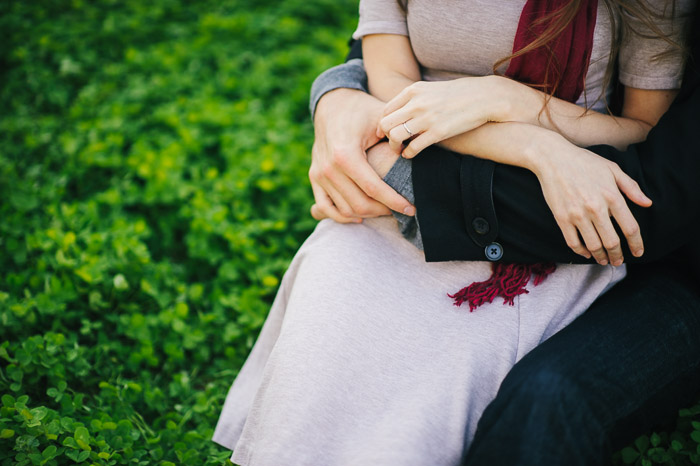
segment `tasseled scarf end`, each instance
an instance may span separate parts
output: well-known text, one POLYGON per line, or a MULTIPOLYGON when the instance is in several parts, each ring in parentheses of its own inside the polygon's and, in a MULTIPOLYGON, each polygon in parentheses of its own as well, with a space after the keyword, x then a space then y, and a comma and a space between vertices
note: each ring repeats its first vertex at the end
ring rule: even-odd
POLYGON ((469 302, 470 312, 485 303, 492 303, 495 298, 500 296, 504 298, 504 304, 513 305, 515 297, 529 292, 525 287, 528 283, 532 275, 534 275, 533 285, 537 286, 545 280, 547 276, 554 272, 557 264, 551 263, 525 264, 511 264, 495 263, 492 265, 493 271, 491 276, 487 281, 473 283, 452 295, 447 295, 455 300, 454 305, 460 306, 465 302, 469 302))

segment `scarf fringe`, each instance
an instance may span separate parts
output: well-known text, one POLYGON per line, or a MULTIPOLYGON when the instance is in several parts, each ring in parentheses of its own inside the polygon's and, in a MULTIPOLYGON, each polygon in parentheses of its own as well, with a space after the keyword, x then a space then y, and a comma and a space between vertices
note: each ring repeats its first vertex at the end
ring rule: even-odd
POLYGON ((525 287, 533 275, 533 285, 538 286, 552 273, 556 270, 556 264, 552 263, 522 264, 513 264, 493 263, 492 268, 493 272, 488 280, 481 282, 475 282, 452 295, 447 295, 454 300, 454 305, 460 306, 465 302, 469 303, 470 313, 484 303, 492 303, 495 298, 500 296, 504 298, 504 303, 513 306, 515 297, 529 292, 525 287))

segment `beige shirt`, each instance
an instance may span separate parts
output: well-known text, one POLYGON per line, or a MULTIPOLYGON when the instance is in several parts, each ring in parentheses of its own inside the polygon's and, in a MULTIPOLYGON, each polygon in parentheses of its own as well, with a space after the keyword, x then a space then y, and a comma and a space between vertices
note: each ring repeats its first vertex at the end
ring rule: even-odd
MULTIPOLYGON (((431 81, 492 74, 494 63, 511 54, 519 19, 526 0, 409 0, 406 13, 401 9, 396 0, 361 0, 359 24, 353 36, 357 38, 372 34, 396 34, 409 36, 414 53, 422 71, 423 79, 431 81)), ((672 49, 667 42, 659 38, 651 38, 632 33, 626 35, 620 42, 618 69, 620 83, 627 86, 645 89, 671 89, 680 87, 683 70, 683 61, 679 49, 658 58, 659 53, 672 49)), ((609 95, 611 88, 603 89, 605 72, 610 59, 612 29, 609 12, 604 0, 600 0, 598 4, 597 21, 594 34, 591 60, 585 80, 585 91, 577 103, 601 111, 605 110, 604 92, 609 95)), ((675 41, 682 42, 685 27, 696 0, 677 0, 676 18, 669 13, 654 22, 675 41), (687 17, 679 18, 684 13, 687 17)), ((636 30, 650 35, 647 27, 639 21, 627 18, 627 22, 636 30)), ((651 0, 650 3, 660 11, 666 0, 651 0)))

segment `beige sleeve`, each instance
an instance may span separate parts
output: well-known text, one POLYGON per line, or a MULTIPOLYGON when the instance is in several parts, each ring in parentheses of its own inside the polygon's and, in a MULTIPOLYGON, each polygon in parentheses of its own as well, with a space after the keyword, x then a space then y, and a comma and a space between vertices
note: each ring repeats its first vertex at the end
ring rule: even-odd
POLYGON ((623 28, 619 54, 619 81, 626 86, 643 89, 680 89, 684 67, 684 60, 681 46, 685 46, 693 11, 697 0, 646 0, 633 3, 638 7, 647 6, 650 13, 646 13, 659 31, 655 30, 636 17, 627 12, 622 13, 623 28), (658 32, 662 32, 675 45, 659 36, 658 32))
POLYGON ((408 31, 406 21, 406 14, 400 6, 397 0, 361 0, 359 7, 359 21, 358 26, 353 34, 353 38, 358 39, 371 34, 392 34, 408 36, 408 31))

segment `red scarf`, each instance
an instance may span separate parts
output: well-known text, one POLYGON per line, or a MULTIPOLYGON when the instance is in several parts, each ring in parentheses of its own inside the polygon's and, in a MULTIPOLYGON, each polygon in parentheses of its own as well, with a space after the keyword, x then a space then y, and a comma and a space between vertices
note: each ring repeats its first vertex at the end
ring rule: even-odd
MULTIPOLYGON (((558 37, 544 46, 512 59, 506 71, 505 75, 520 82, 535 85, 544 85, 548 62, 550 65, 548 80, 550 84, 560 81, 553 96, 575 103, 583 91, 593 44, 593 35, 597 14, 597 0, 583 0, 579 10, 574 18, 558 37)), ((515 264, 493 263, 492 277, 483 282, 476 282, 454 294, 449 296, 455 300, 455 305, 459 306, 468 301, 471 312, 484 303, 491 303, 498 295, 504 299, 504 304, 513 305, 516 296, 529 293, 525 287, 533 274, 535 287, 557 268, 554 263, 534 264, 515 264)), ((545 21, 537 24, 537 20, 543 18, 566 5, 571 0, 528 0, 521 14, 513 46, 514 54, 529 44, 546 30, 549 23, 545 21)), ((542 88, 544 92, 551 93, 551 88, 542 88)))
MULTIPOLYGON (((556 39, 544 46, 512 59, 505 73, 509 77, 523 83, 538 85, 544 84, 546 68, 550 58, 550 50, 554 54, 550 68, 550 83, 561 80, 553 96, 572 102, 576 102, 584 90, 584 80, 590 60, 593 43, 593 36, 597 15, 597 0, 583 0, 579 10, 571 22, 556 39)), ((536 23, 540 19, 568 4, 571 0, 528 0, 521 14, 513 46, 513 53, 518 52, 544 33, 549 23, 548 21, 536 23)), ((551 89, 544 88, 544 92, 551 93, 551 89)))

